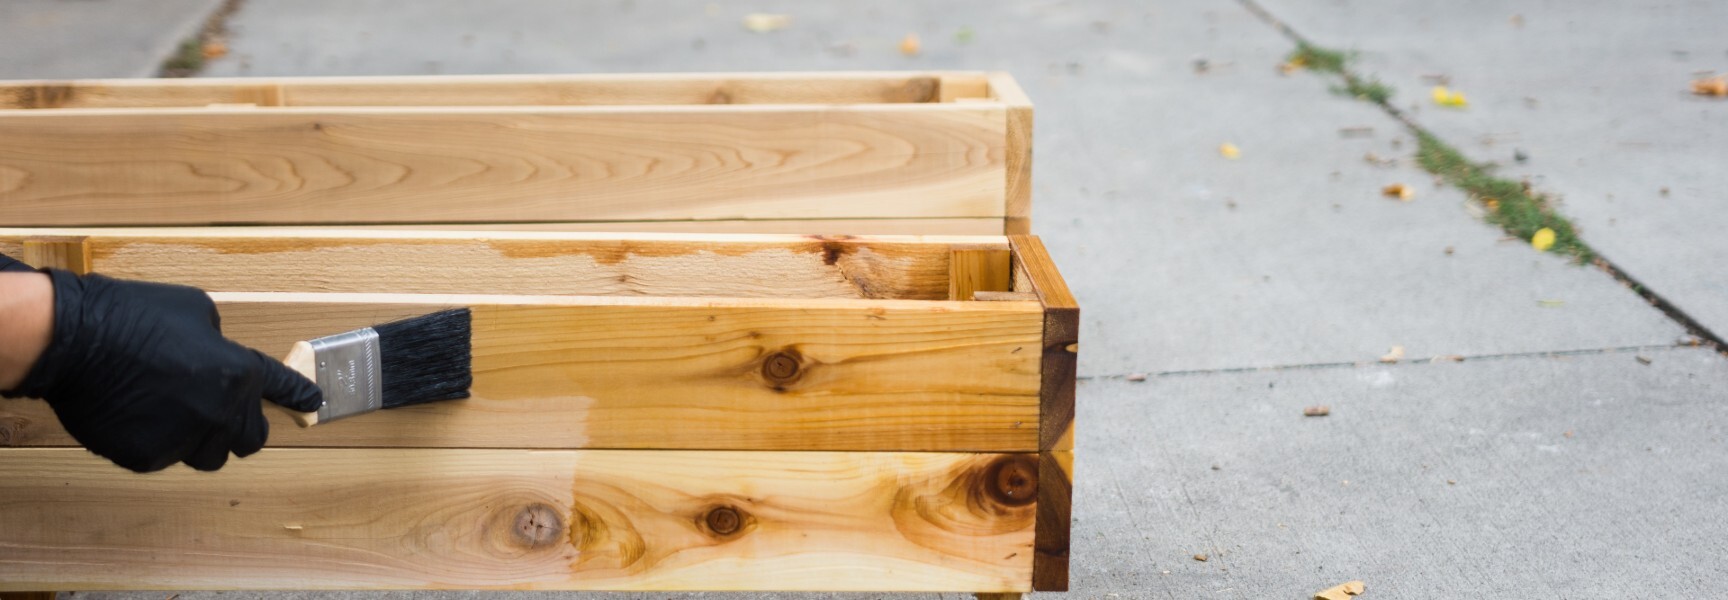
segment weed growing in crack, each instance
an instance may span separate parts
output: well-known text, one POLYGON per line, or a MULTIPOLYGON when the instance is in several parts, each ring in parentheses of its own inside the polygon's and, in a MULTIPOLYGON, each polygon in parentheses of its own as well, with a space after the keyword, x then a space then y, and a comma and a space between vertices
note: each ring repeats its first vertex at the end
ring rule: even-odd
POLYGON ((1458 151, 1425 130, 1417 129, 1418 146, 1417 161, 1423 168, 1464 191, 1485 208, 1487 220, 1520 239, 1529 240, 1542 228, 1554 231, 1555 241, 1551 251, 1572 255, 1580 264, 1594 260, 1594 252, 1577 236, 1571 223, 1553 209, 1549 197, 1533 192, 1525 183, 1494 176, 1491 166, 1471 162, 1458 151))

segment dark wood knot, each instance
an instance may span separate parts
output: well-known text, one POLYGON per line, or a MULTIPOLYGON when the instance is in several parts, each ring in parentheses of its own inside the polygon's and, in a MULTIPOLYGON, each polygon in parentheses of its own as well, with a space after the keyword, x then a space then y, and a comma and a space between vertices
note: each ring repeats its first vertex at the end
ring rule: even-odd
POLYGON ((513 537, 519 544, 532 548, 540 548, 557 543, 562 536, 563 530, 562 517, 552 507, 542 503, 536 503, 525 507, 517 514, 513 528, 513 537))
POLYGON ((763 361, 761 372, 764 379, 778 388, 797 381, 802 373, 801 356, 794 350, 781 350, 768 355, 763 361))
POLYGON ((717 535, 724 536, 732 535, 740 530, 744 521, 737 509, 727 506, 712 508, 706 515, 704 521, 708 529, 717 535))
POLYGON ((1029 455, 1011 455, 998 458, 989 465, 984 480, 985 491, 994 501, 1007 506, 1023 506, 1036 501, 1038 486, 1037 459, 1029 455))

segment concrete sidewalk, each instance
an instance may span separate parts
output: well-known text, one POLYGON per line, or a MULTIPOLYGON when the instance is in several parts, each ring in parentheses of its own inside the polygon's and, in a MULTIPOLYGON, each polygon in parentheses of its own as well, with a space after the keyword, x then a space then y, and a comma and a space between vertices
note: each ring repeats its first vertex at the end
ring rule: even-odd
MULTIPOLYGON (((1333 94, 1320 77, 1276 71, 1293 44, 1235 2, 1161 2, 757 3, 744 7, 697 1, 639 0, 602 4, 528 0, 507 5, 435 2, 249 0, 231 19, 231 54, 209 65, 206 75, 284 75, 850 69, 998 69, 1013 71, 1037 104, 1034 222, 1084 306, 1072 581, 1075 598, 1299 598, 1348 579, 1366 579, 1369 599, 1454 597, 1581 598, 1647 595, 1708 596, 1727 563, 1723 430, 1728 360, 1708 350, 1675 347, 1687 331, 1605 274, 1532 249, 1470 215, 1461 192, 1439 186, 1412 164, 1413 139, 1376 107, 1333 94), (767 35, 748 32, 738 23, 745 12, 791 13, 793 26, 767 35), (1397 182, 1417 189, 1410 203, 1387 199, 1379 190, 1397 182), (923 54, 903 57, 895 47, 907 32, 923 38, 923 54), (1393 345, 1406 350, 1402 365, 1376 363, 1393 345), (1330 404, 1332 416, 1305 419, 1303 406, 1330 404), (1238 160, 1219 156, 1226 141, 1242 149, 1238 160)), ((1568 117, 1597 126, 1637 117, 1606 101, 1560 111, 1543 128, 1513 120, 1535 168, 1572 162, 1567 148, 1594 149, 1585 166, 1537 180, 1542 186, 1585 174, 1631 191, 1673 176, 1670 208, 1583 215, 1585 239, 1663 292, 1664 274, 1712 282, 1711 242, 1657 235, 1677 219, 1712 220, 1712 130, 1659 160, 1620 170, 1615 138, 1593 146, 1560 128, 1568 117)), ((1448 129, 1445 118, 1507 119, 1487 73, 1542 68, 1451 44, 1472 29, 1396 29, 1409 20, 1389 8, 1273 2, 1271 9, 1300 30, 1368 13, 1353 25, 1304 32, 1363 50, 1365 67, 1384 68, 1442 56, 1471 59, 1448 69, 1477 106, 1456 115, 1425 109, 1417 116, 1474 154, 1478 129, 1448 129), (1362 31, 1378 23, 1405 39, 1362 31)), ((1589 5, 1576 22, 1613 18, 1661 29, 1671 16, 1589 5)), ((1467 3, 1425 5, 1430 24, 1507 11, 1467 3)), ((473 593, 295 594, 271 598, 468 598, 473 593)), ((78 597, 158 600, 162 594, 90 593, 78 597)), ((734 597, 721 594, 642 594, 596 598, 734 597)), ((1425 88, 1399 80, 1402 99, 1420 101, 1425 88)), ((1565 56, 1543 54, 1543 63, 1582 70, 1565 56)), ((1700 294, 1667 287, 1689 308, 1700 294)), ((1699 112, 1705 129, 1719 125, 1717 113, 1699 112)), ((1573 212, 1581 193, 1562 190, 1573 212)), ((182 600, 235 596, 183 593, 182 600)), ((876 597, 787 594, 761 597, 876 597)))
POLYGON ((8 0, 0 3, 0 58, 0 79, 122 78, 155 76, 162 63, 182 41, 196 34, 205 21, 221 4, 223 0, 8 0))

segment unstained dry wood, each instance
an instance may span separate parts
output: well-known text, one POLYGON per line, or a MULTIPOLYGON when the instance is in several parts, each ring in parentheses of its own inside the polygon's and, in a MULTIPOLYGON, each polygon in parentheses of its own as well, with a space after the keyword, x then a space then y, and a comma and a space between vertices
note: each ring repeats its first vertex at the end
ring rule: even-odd
POLYGON ((1003 218, 1006 114, 1001 106, 956 104, 525 107, 0 110, 0 223, 21 226, 315 224, 752 219, 1003 218))
MULTIPOLYGON (((474 398, 381 411, 305 430, 273 409, 271 446, 522 448, 661 448, 783 450, 1029 451, 1037 450, 1042 309, 1032 302, 944 302, 892 300, 812 300, 330 294, 215 293, 226 335, 272 355, 283 355, 294 342, 457 306, 473 307, 474 398)), ((0 402, 0 445, 74 445, 43 402, 0 402)))
POLYGON ((783 73, 738 73, 424 76, 61 80, 0 81, 0 109, 205 107, 214 104, 249 104, 260 106, 474 106, 808 104, 923 103, 981 96, 985 73, 953 72, 791 72, 783 73), (950 79, 979 83, 978 89, 956 90, 947 83, 950 79))
POLYGON ((209 474, 179 466, 141 477, 78 449, 13 449, 0 449, 0 590, 63 589, 452 589, 1028 591, 1038 482, 1030 455, 915 453, 452 450, 414 449, 268 449, 209 474))
POLYGON ((85 266, 109 276, 195 286, 211 292, 363 292, 624 296, 947 299, 951 291, 951 247, 979 248, 965 252, 995 253, 1006 270, 1007 244, 1003 237, 835 237, 783 235, 742 235, 315 230, 256 228, 62 229, 0 229, 0 254, 21 241, 26 263, 56 267, 31 258, 30 248, 77 248, 85 266))

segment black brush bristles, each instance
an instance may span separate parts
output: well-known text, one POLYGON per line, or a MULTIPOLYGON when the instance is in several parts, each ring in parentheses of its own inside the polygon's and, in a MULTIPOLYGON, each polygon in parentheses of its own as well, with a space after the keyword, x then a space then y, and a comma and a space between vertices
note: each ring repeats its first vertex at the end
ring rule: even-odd
POLYGON ((472 383, 471 316, 469 309, 461 308, 374 326, 379 338, 381 369, 382 407, 389 408, 438 401, 468 398, 472 383))

